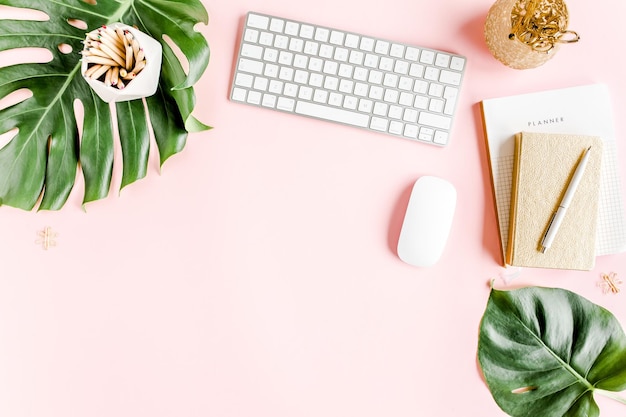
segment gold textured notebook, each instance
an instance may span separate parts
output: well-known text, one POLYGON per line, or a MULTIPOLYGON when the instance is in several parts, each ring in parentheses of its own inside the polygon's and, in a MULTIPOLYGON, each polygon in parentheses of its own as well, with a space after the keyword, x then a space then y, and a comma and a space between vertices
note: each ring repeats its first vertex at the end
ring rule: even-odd
POLYGON ((515 155, 511 199, 509 235, 505 260, 507 264, 515 266, 585 270, 591 270, 595 263, 595 248, 603 141, 599 137, 579 135, 522 132, 515 136, 515 155), (584 173, 551 246, 545 253, 541 253, 541 241, 548 227, 553 214, 558 207, 576 167, 584 152, 590 146, 589 157, 584 173))

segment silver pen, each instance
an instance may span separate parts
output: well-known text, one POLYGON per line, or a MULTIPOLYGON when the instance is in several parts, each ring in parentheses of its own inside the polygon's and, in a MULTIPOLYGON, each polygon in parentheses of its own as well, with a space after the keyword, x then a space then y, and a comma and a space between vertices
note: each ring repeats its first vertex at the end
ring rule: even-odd
POLYGON ((572 200, 578 186, 583 176, 589 157, 591 146, 585 150, 581 159, 576 167, 575 171, 560 202, 558 207, 552 216, 549 224, 541 242, 541 253, 545 253, 546 251, 551 245, 559 229, 568 208, 572 200))

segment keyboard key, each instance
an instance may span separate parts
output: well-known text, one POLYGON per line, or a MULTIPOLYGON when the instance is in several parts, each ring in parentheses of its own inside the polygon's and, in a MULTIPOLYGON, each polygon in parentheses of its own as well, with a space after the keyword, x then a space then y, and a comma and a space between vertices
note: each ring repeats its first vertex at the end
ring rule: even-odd
POLYGON ((373 84, 381 84, 383 80, 383 72, 372 70, 369 74, 368 81, 373 84))
POLYGON ((325 28, 319 28, 319 26, 316 30, 314 39, 321 42, 327 42, 329 38, 330 34, 330 30, 325 28))
POLYGON ((398 101, 399 93, 397 90, 393 89, 386 89, 384 95, 383 99, 385 102, 392 103, 397 103, 398 101))
POLYGON ((345 34, 342 32, 332 30, 330 36, 329 41, 331 44, 338 45, 343 45, 343 42, 345 34))
POLYGON ((275 95, 268 94, 264 94, 263 97, 262 102, 261 104, 265 107, 271 107, 271 108, 275 107, 277 98, 275 95))
POLYGON ((447 86, 444 91, 444 98, 446 102, 444 109, 444 113, 447 115, 453 115, 458 95, 458 89, 456 88, 447 86))
POLYGON ((369 86, 366 84, 357 82, 356 84, 355 82, 354 95, 364 97, 368 96, 369 86))
POLYGON ((331 108, 313 103, 301 101, 299 101, 296 106, 295 112, 299 114, 305 115, 347 124, 363 127, 367 127, 369 122, 369 116, 359 113, 336 108, 331 108))
POLYGON ((283 82, 275 80, 271 80, 269 83, 268 91, 275 94, 281 94, 283 89, 283 82))
POLYGON ((417 123, 418 113, 419 112, 413 109, 405 109, 404 115, 403 116, 403 120, 414 124, 417 123))
POLYGON ((409 69, 411 65, 407 62, 398 60, 400 61, 396 61, 394 68, 394 72, 400 74, 404 74, 404 75, 408 74, 409 69))
POLYGON ((247 21, 247 26, 251 27, 264 30, 268 28, 269 20, 269 18, 265 16, 262 16, 254 14, 249 14, 247 21))
POLYGON ((291 21, 286 23, 284 32, 289 35, 295 36, 298 34, 299 30, 299 24, 291 21))
POLYGON ((421 112, 417 121, 421 124, 430 126, 441 129, 449 129, 451 125, 451 118, 444 116, 439 115, 425 112, 421 112))
POLYGON ((347 34, 345 40, 344 45, 349 48, 358 48, 360 40, 359 36, 357 35, 351 34, 347 34))
POLYGON ((258 31, 254 29, 246 29, 244 35, 244 39, 246 42, 255 43, 258 41, 259 35, 259 31, 258 31))
POLYGON ((313 88, 304 86, 299 89, 298 96, 300 99, 307 100, 311 100, 313 97, 313 92, 314 92, 313 88))
POLYGON ((334 106, 342 106, 343 102, 343 95, 339 93, 333 92, 329 94, 328 103, 329 105, 334 106))
POLYGON ((304 47, 304 53, 310 55, 316 55, 318 52, 319 48, 319 44, 316 42, 310 41, 306 41, 304 47))
POLYGON ((400 77, 398 88, 401 90, 407 91, 411 91, 413 87, 413 82, 412 78, 406 77, 400 77))
POLYGON ((358 99, 352 96, 345 96, 343 106, 347 109, 355 110, 357 109, 357 105, 358 99))
POLYGON ((318 103, 327 103, 329 93, 325 90, 320 89, 316 89, 313 96, 313 101, 317 102, 318 103))
POLYGON ((384 90, 382 87, 376 86, 371 86, 369 92, 369 98, 373 99, 374 100, 383 100, 384 90))
POLYGON ((457 72, 443 70, 440 72, 439 81, 443 83, 459 86, 461 82, 461 74, 457 72))
POLYGON ((277 62, 278 56, 278 51, 274 49, 267 48, 264 52, 263 58, 265 61, 272 62, 277 62))
POLYGON ((279 97, 277 103, 276 108, 281 110, 288 111, 290 112, 294 110, 295 106, 295 100, 285 97, 279 97))
POLYGON ((414 95, 410 93, 405 92, 401 92, 400 95, 398 103, 404 106, 412 106, 414 102, 414 95))
POLYGON ((362 37, 360 45, 359 44, 360 49, 364 50, 365 51, 372 52, 374 49, 375 40, 371 38, 366 37, 362 37))
POLYGON ((391 47, 389 54, 394 57, 399 58, 403 58, 404 56, 404 46, 402 45, 396 44, 392 44, 391 47))
POLYGON ((388 105, 384 103, 380 102, 376 102, 374 105, 373 110, 373 114, 380 116, 387 116, 388 109, 388 105))
POLYGON ((390 73, 384 74, 383 85, 387 87, 394 88, 398 85, 399 78, 396 74, 390 73))
POLYGON ((296 96, 298 92, 298 86, 294 84, 290 83, 285 83, 284 92, 285 96, 290 97, 296 97, 296 96))
POLYGON ((353 70, 353 66, 346 64, 340 64, 338 72, 338 76, 346 78, 351 78, 352 76, 353 70))
POLYGON ((396 121, 391 121, 389 128, 389 133, 391 133, 397 135, 401 135, 403 131, 404 127, 404 124, 400 122, 396 121))
POLYGON ((402 119, 403 108, 392 104, 389 108, 388 116, 392 119, 402 119))
POLYGON ((381 57, 379 65, 379 69, 383 70, 384 71, 392 71, 394 67, 394 61, 392 58, 386 57, 381 57))
POLYGON ((429 111, 439 113, 443 112, 444 108, 444 101, 439 99, 431 99, 430 102, 429 107, 429 111))
POLYGON ((278 77, 279 69, 278 65, 272 64, 266 64, 265 67, 263 74, 268 77, 273 78, 274 78, 278 77))
POLYGON ((419 131, 418 139, 429 142, 433 140, 434 130, 429 128, 423 127, 421 127, 419 131))
POLYGON ((424 78, 428 80, 434 81, 438 81, 439 75, 440 70, 434 67, 426 67, 424 74, 424 78))
POLYGON ((235 85, 243 87, 252 87, 254 78, 252 75, 244 73, 238 73, 235 80, 235 85))
POLYGON ((256 74, 262 74, 263 68, 263 63, 261 62, 243 58, 241 58, 238 67, 239 71, 256 74))
POLYGON ((324 81, 324 88, 328 90, 337 90, 339 85, 339 79, 335 77, 326 77, 324 81))
POLYGON ((444 88, 441 84, 431 83, 429 87, 428 95, 435 97, 441 97, 443 96, 444 88))
POLYGON ((308 62, 308 58, 303 55, 299 54, 294 57, 293 66, 297 68, 303 69, 307 68, 308 62))
POLYGON ((409 74, 411 76, 415 78, 419 78, 423 77, 425 67, 423 65, 414 63, 410 65, 409 74))
POLYGON ((426 64, 433 64, 435 59, 435 54, 433 51, 429 50, 422 50, 420 57, 420 62, 426 64))
POLYGON ((338 63, 337 63, 333 61, 327 61, 324 63, 323 72, 326 74, 336 75, 338 70, 338 63))
POLYGON ((268 79, 261 77, 256 77, 254 81, 254 85, 253 87, 254 89, 263 91, 267 90, 268 85, 269 81, 268 79))
POLYGON ((371 113, 373 109, 373 101, 365 99, 360 99, 359 102, 358 110, 364 113, 371 113))
POLYGON ((379 40, 376 43, 375 52, 378 54, 383 55, 387 55, 390 47, 390 43, 385 41, 379 40))
POLYGON ((378 66, 379 59, 377 55, 371 54, 367 54, 365 55, 364 64, 365 66, 371 68, 377 68, 378 66))
POLYGON ((418 96, 415 96, 415 100, 413 106, 414 107, 418 109, 422 109, 424 110, 428 108, 428 105, 429 101, 428 97, 420 95, 416 95, 418 96))
POLYGON ((266 46, 271 46, 273 45, 274 35, 268 32, 262 32, 259 37, 259 43, 266 46))
POLYGON ((295 83, 302 84, 306 84, 308 80, 308 72, 301 70, 296 70, 294 76, 293 80, 295 83))
POLYGON ((259 104, 261 103, 262 93, 261 93, 257 91, 252 90, 248 92, 247 101, 248 103, 253 104, 259 104))
POLYGON ((240 88, 234 88, 233 91, 232 95, 232 99, 238 101, 245 101, 247 92, 247 90, 240 88))
POLYGON ((310 58, 309 61, 309 67, 308 65, 309 70, 314 71, 320 72, 322 70, 324 61, 318 58, 310 58))
POLYGON ((334 47, 330 45, 321 45, 319 53, 319 56, 325 58, 330 59, 333 55, 334 47))
POLYGON ((352 94, 354 91, 354 81, 350 80, 344 80, 346 79, 339 81, 339 91, 340 91, 345 94, 352 94))
POLYGON ((284 20, 275 18, 272 18, 270 24, 269 30, 275 32, 282 32, 284 27, 284 20))
POLYGON ((302 24, 300 30, 300 36, 305 39, 312 39, 314 35, 315 28, 310 25, 306 25, 302 24))
POLYGON ((292 68, 286 67, 282 67, 280 68, 279 77, 280 79, 286 81, 292 81, 293 79, 294 70, 292 68))
POLYGON ((374 130, 383 131, 387 131, 388 124, 389 122, 387 119, 378 117, 373 117, 371 118, 370 127, 374 130))
POLYGON ((334 58, 336 61, 341 61, 345 62, 347 61, 349 56, 349 52, 346 48, 337 48, 335 49, 334 58))
POLYGON ((446 54, 438 53, 436 56, 434 64, 439 67, 443 67, 448 68, 451 57, 450 56, 446 54))
POLYGON ((367 69, 360 67, 356 68, 355 67, 354 75, 353 75, 356 80, 362 81, 366 81, 368 78, 369 72, 367 69))
POLYGON ((417 139, 418 133, 419 133, 419 129, 416 125, 410 124, 406 124, 405 127, 404 132, 404 136, 409 137, 407 138, 417 139))
POLYGON ((301 39, 296 38, 292 38, 290 41, 289 46, 289 50, 290 50, 294 52, 302 52, 304 47, 304 41, 301 39))
POLYGON ((419 79, 415 81, 413 91, 416 93, 422 94, 426 94, 428 90, 430 84, 426 81, 422 80, 420 80, 419 79))
POLYGON ((322 87, 324 80, 324 76, 320 74, 316 73, 311 73, 309 79, 309 85, 316 87, 322 87))
POLYGON ((433 140, 436 143, 441 144, 443 145, 447 143, 448 139, 448 133, 440 130, 436 130, 433 140))
POLYGON ((352 50, 350 53, 349 62, 352 64, 358 65, 362 65, 364 61, 365 54, 364 53, 360 51, 352 50))
POLYGON ((274 47, 275 47, 279 49, 287 49, 288 47, 289 42, 289 38, 283 35, 276 35, 274 39, 274 47))
POLYGON ((409 60, 410 61, 418 61, 419 55, 419 49, 412 47, 407 47, 405 54, 405 59, 409 60))
POLYGON ((456 56, 451 58, 450 69, 452 69, 458 71, 463 71, 464 69, 465 63, 465 59, 456 56))
POLYGON ((279 64, 288 66, 292 64, 293 58, 293 54, 290 52, 285 51, 281 51, 278 56, 278 62, 279 64))

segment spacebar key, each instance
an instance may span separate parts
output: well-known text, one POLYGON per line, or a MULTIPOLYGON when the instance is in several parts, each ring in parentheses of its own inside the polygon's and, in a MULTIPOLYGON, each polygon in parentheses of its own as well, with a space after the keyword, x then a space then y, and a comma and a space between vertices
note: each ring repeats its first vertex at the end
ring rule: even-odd
POLYGON ((369 115, 348 111, 338 108, 333 108, 309 102, 299 101, 296 106, 295 113, 328 120, 336 122, 344 123, 360 127, 367 127, 369 123, 369 115))

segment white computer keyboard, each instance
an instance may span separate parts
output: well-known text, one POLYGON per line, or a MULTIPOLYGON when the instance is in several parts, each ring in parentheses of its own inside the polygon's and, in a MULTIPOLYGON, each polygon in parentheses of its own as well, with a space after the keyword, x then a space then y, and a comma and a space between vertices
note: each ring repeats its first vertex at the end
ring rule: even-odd
POLYGON ((231 100, 286 112, 337 122, 436 145, 448 145, 466 61, 464 57, 446 52, 384 40, 288 19, 251 12, 247 16, 242 35, 231 92, 231 100))

